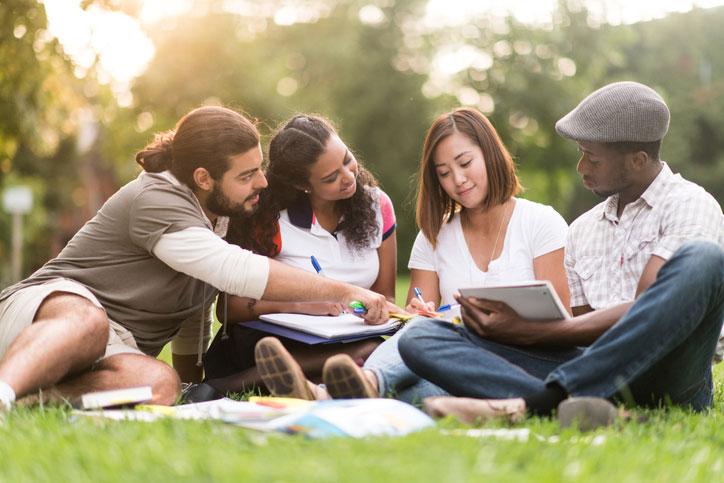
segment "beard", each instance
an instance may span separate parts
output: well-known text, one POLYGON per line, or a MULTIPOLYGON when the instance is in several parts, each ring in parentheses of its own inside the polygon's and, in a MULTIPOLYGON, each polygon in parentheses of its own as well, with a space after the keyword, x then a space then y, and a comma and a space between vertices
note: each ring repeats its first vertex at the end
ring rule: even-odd
POLYGON ((249 208, 245 208, 245 204, 254 197, 259 194, 259 191, 255 191, 250 195, 241 203, 235 203, 227 197, 224 194, 218 187, 219 186, 215 184, 207 200, 207 209, 216 215, 232 217, 249 217, 256 211, 258 204, 249 208))
POLYGON ((622 166, 622 170, 617 175, 608 185, 609 186, 591 188, 590 191, 599 197, 604 199, 621 192, 631 186, 631 173, 622 166))

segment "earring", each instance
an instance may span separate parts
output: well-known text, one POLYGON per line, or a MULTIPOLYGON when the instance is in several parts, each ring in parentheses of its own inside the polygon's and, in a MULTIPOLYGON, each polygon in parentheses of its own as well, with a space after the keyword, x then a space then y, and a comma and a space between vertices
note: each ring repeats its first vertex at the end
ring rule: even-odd
POLYGON ((304 190, 303 190, 305 194, 309 194, 311 191, 312 190, 306 189, 304 190))

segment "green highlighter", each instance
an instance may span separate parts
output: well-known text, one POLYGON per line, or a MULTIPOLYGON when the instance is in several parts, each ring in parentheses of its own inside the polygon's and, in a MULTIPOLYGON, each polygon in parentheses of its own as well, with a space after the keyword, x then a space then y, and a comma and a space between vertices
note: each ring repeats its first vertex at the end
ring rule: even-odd
POLYGON ((364 314, 367 310, 363 303, 357 300, 354 300, 349 303, 349 307, 353 309, 353 313, 358 314, 364 314))

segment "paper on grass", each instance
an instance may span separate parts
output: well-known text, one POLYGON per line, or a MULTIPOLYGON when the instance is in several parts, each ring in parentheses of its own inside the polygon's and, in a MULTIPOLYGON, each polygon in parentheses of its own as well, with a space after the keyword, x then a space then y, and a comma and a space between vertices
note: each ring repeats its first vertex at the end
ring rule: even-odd
POLYGON ((117 406, 139 403, 151 400, 153 396, 151 386, 141 386, 135 387, 86 393, 82 395, 78 404, 80 408, 87 409, 92 409, 117 406))
POLYGON ((259 398, 257 402, 237 401, 226 399, 176 406, 157 411, 151 406, 142 406, 137 410, 75 411, 74 415, 90 416, 118 420, 153 421, 163 418, 188 419, 206 419, 217 420, 247 428, 268 432, 281 432, 289 434, 300 434, 310 438, 320 438, 336 436, 344 436, 358 438, 368 436, 394 436, 407 434, 434 425, 432 419, 413 406, 400 401, 389 399, 358 399, 310 402, 270 398, 259 398))
POLYGON ((400 436, 435 425, 431 418, 418 409, 406 403, 397 400, 377 398, 378 399, 355 399, 318 401, 304 410, 263 423, 254 423, 244 426, 262 430, 271 430, 303 435, 310 438, 320 438, 342 436, 358 438, 370 436, 400 436))
POLYGON ((337 316, 317 316, 301 314, 279 313, 260 315, 260 318, 264 321, 326 338, 335 338, 353 335, 372 335, 384 333, 400 325, 400 321, 393 319, 378 325, 367 325, 363 319, 353 314, 344 314, 337 316))
POLYGON ((304 406, 300 404, 294 408, 283 406, 272 406, 243 401, 238 401, 227 398, 217 400, 173 406, 139 405, 134 409, 105 410, 93 411, 74 411, 75 415, 91 416, 117 420, 152 421, 165 417, 177 419, 199 420, 212 419, 234 423, 244 421, 263 421, 289 414, 304 406))

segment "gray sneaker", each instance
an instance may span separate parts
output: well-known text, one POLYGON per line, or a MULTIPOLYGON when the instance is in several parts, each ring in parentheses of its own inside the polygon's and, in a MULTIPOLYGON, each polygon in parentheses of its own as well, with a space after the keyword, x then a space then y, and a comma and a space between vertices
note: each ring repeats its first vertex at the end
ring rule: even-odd
POLYGON ((563 401, 558 405, 557 416, 561 427, 577 426, 582 431, 588 431, 598 428, 612 425, 618 417, 619 413, 616 407, 606 399, 594 397, 572 397, 563 401))

